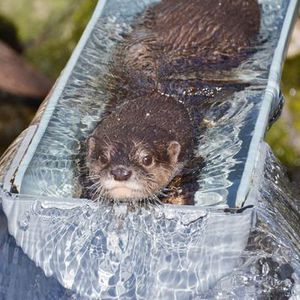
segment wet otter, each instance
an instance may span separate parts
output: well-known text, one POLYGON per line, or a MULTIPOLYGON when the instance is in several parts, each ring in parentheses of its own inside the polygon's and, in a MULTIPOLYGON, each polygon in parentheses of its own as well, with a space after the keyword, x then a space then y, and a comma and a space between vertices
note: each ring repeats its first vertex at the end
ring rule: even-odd
POLYGON ((123 104, 113 113, 103 120, 88 139, 88 146, 87 161, 91 178, 99 182, 100 194, 107 198, 120 199, 129 198, 142 199, 159 192, 162 186, 166 186, 182 167, 184 163, 192 157, 193 151, 193 139, 190 118, 183 104, 158 94, 154 94, 146 98, 139 98, 123 104), (157 103, 153 107, 153 101, 157 103))
MULTIPOLYGON (((216 84, 213 77, 203 75, 215 70, 230 69, 237 65, 248 55, 250 46, 259 29, 260 13, 256 0, 197 0, 193 1, 175 0, 165 0, 148 8, 133 27, 132 32, 124 37, 124 41, 116 51, 108 87, 111 97, 107 107, 107 113, 87 141, 87 164, 94 191, 92 198, 97 199, 102 196, 111 199, 141 199, 151 197, 156 194, 181 172, 184 166, 192 157, 203 117, 203 112, 221 89, 215 88, 223 83, 216 84)), ((232 89, 228 86, 224 87, 225 92, 232 89)))
POLYGON ((148 8, 133 26, 132 32, 125 36, 125 40, 114 57, 113 81, 114 93, 118 92, 122 93, 122 102, 125 94, 130 94, 130 96, 148 94, 151 89, 163 93, 181 95, 190 87, 197 88, 203 87, 204 83, 215 83, 216 70, 229 70, 238 65, 251 51, 251 44, 259 31, 260 23, 260 10, 256 0, 195 0, 191 1, 177 0, 164 0, 159 3, 148 8), (213 74, 208 76, 209 71, 213 74))

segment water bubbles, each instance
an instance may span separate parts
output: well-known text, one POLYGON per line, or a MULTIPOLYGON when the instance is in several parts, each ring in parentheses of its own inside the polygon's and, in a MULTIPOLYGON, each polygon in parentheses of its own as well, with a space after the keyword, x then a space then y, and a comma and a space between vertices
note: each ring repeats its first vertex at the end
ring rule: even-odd
POLYGON ((38 215, 42 214, 43 213, 43 209, 44 209, 42 205, 42 202, 38 200, 36 200, 33 205, 32 208, 33 213, 34 213, 38 215))
POLYGON ((101 255, 104 255, 107 251, 107 239, 105 235, 103 233, 100 229, 96 231, 92 240, 91 241, 90 246, 90 250, 89 250, 91 255, 97 255, 97 257, 101 257, 101 255))
POLYGON ((12 197, 12 193, 7 191, 6 192, 5 190, 4 195, 6 198, 11 198, 12 197))
POLYGON ((19 227, 22 231, 26 231, 28 228, 30 223, 31 213, 30 211, 26 211, 23 216, 22 216, 18 222, 19 227))
MULTIPOLYGON (((18 222, 19 232, 18 241, 24 250, 49 276, 53 275, 64 286, 79 294, 74 299, 86 298, 105 299, 119 298, 162 299, 174 298, 181 299, 237 299, 275 295, 274 291, 286 295, 291 294, 291 289, 297 286, 295 269, 299 272, 299 211, 283 181, 280 167, 270 160, 267 166, 268 176, 261 183, 261 190, 257 193, 260 203, 256 212, 247 210, 239 214, 225 214, 221 210, 238 186, 244 163, 267 80, 266 76, 277 39, 275 29, 281 26, 274 23, 281 19, 276 4, 282 1, 262 0, 264 18, 262 31, 265 41, 259 50, 236 70, 236 74, 244 82, 251 83, 249 88, 226 95, 221 87, 187 88, 184 96, 200 96, 214 98, 215 104, 206 116, 208 128, 197 151, 206 158, 206 164, 198 181, 201 189, 194 194, 197 205, 207 207, 177 208, 164 206, 136 209, 130 208, 125 204, 111 206, 102 204, 92 205, 74 203, 80 199, 68 199, 76 193, 75 183, 80 172, 80 145, 91 132, 105 109, 109 97, 106 87, 112 52, 114 48, 131 29, 130 21, 153 0, 138 1, 116 0, 107 2, 103 19, 99 21, 67 85, 60 98, 48 126, 25 175, 21 192, 36 195, 34 205, 22 214, 18 222), (59 202, 56 197, 65 197, 64 201, 59 202), (257 223, 252 220, 256 213, 257 223), (218 94, 223 96, 216 100, 218 94), (266 8, 271 12, 269 17, 266 8), (251 226, 250 239, 248 234, 251 226)), ((12 198, 11 194, 6 192, 5 197, 12 198)), ((145 117, 151 117, 150 111, 145 117)), ((218 76, 227 75, 220 72, 218 76)), ((14 201, 22 200, 22 196, 14 201)))
POLYGON ((121 218, 127 215, 128 211, 128 205, 125 203, 118 203, 113 206, 113 210, 115 214, 118 218, 121 218))
POLYGON ((93 216, 93 212, 90 206, 89 207, 88 205, 84 207, 83 210, 83 215, 85 219, 89 219, 93 216))
POLYGON ((257 262, 261 265, 261 270, 262 276, 267 276, 269 274, 270 270, 270 268, 268 264, 268 260, 267 262, 265 259, 261 259, 257 262))

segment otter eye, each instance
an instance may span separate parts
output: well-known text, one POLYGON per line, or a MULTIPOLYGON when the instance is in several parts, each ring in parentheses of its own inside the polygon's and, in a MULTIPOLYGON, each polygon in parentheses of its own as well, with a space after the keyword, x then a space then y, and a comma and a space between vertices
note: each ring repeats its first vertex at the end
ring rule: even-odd
POLYGON ((107 164, 109 160, 108 160, 107 156, 106 156, 102 154, 103 155, 98 156, 100 157, 98 158, 103 165, 107 164))
POLYGON ((152 164, 153 160, 152 156, 148 155, 146 157, 145 155, 142 159, 142 164, 145 166, 150 166, 152 164))

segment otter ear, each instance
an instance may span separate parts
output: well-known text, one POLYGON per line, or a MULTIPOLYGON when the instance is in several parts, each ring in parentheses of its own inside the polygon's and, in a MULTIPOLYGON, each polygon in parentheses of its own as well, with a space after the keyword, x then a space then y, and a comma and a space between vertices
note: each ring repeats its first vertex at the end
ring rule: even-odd
POLYGON ((93 136, 89 136, 91 137, 88 137, 87 142, 87 152, 88 156, 92 156, 93 153, 95 149, 96 143, 95 138, 93 136))
POLYGON ((180 144, 176 141, 171 141, 168 147, 167 151, 171 162, 175 164, 178 162, 178 158, 181 150, 181 148, 180 144))

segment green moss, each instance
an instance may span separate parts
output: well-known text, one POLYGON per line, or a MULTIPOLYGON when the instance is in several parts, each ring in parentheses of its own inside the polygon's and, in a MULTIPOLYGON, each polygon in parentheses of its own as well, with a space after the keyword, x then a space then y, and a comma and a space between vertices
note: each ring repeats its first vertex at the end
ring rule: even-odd
POLYGON ((300 166, 300 158, 298 154, 295 150, 289 139, 289 131, 283 119, 279 119, 272 127, 269 131, 266 138, 267 143, 270 145, 274 153, 280 160, 282 162, 289 167, 296 166, 300 166))
POLYGON ((89 0, 85 0, 84 2, 83 0, 78 10, 75 11, 72 17, 72 23, 74 24, 72 32, 72 39, 77 41, 81 36, 84 29, 91 16, 91 15, 94 10, 96 5, 96 1, 89 0))
POLYGON ((300 166, 300 158, 299 147, 295 147, 295 142, 300 141, 300 56, 298 56, 285 62, 282 76, 282 86, 281 86, 286 102, 284 109, 288 111, 276 122, 268 133, 266 139, 268 143, 269 143, 275 154, 283 163, 290 167, 300 166))
POLYGON ((57 78, 60 72, 63 68, 68 60, 82 33, 88 22, 97 3, 97 0, 63 0, 65 1, 57 0, 50 1, 38 0, 11 0, 10 3, 0 4, 0 8, 8 15, 13 17, 19 29, 21 38, 26 47, 25 50, 25 56, 39 69, 50 77, 57 78))
POLYGON ((0 11, 14 21, 19 30, 20 38, 26 43, 30 42, 33 39, 38 36, 43 32, 45 27, 49 22, 49 20, 57 18, 59 15, 70 7, 72 3, 78 3, 78 0, 54 0, 50 1, 38 0, 11 0, 7 1, 0 1, 0 11))
POLYGON ((282 76, 282 86, 283 90, 287 91, 291 89, 292 88, 299 89, 300 85, 300 55, 290 59, 286 60, 284 66, 282 76))
MULTIPOLYGON (((70 56, 90 18, 97 2, 96 0, 54 0, 50 1, 38 0, 12 0, 8 1, 0 1, 0 11, 9 18, 0 16, 0 38, 8 43, 12 45, 18 36, 18 31, 21 40, 25 48, 24 54, 29 61, 35 65, 36 69, 40 70, 52 78, 57 78, 70 56)), ((35 108, 29 107, 26 102, 22 103, 18 103, 12 102, 10 98, 6 99, 2 97, 3 102, 0 106, 0 154, 20 131, 26 127, 34 115, 35 108)))
POLYGON ((40 42, 35 44, 33 47, 29 47, 26 52, 28 59, 52 78, 56 78, 65 65, 83 32, 83 31, 91 16, 97 2, 90 0, 83 0, 81 1, 77 1, 76 5, 70 7, 58 17, 51 19, 45 28, 49 28, 49 30, 43 33, 41 36, 40 42))

